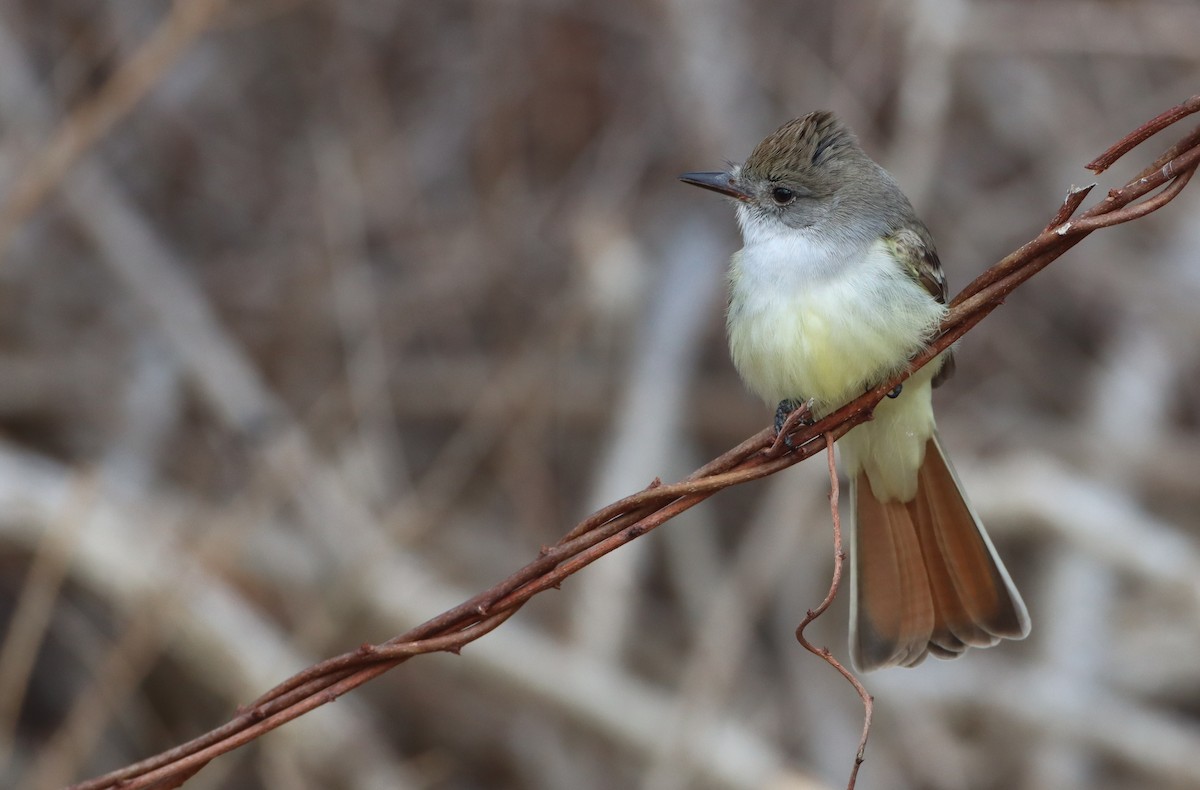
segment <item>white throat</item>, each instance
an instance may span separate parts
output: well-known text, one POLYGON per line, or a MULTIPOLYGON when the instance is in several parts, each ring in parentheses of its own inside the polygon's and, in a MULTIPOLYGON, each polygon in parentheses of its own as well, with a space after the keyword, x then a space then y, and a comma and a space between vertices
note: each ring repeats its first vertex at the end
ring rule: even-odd
POLYGON ((791 289, 836 277, 867 256, 871 244, 856 244, 838 235, 813 227, 799 229, 790 227, 773 218, 765 218, 743 203, 737 206, 737 220, 743 236, 743 274, 764 285, 791 289))

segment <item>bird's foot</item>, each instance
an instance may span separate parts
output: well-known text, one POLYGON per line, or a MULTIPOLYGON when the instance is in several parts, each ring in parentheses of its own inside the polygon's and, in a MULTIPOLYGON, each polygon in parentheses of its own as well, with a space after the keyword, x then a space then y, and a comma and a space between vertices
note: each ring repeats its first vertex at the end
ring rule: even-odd
POLYGON ((903 388, 903 384, 897 384, 892 390, 887 393, 887 398, 894 399, 901 394, 903 388))
POLYGON ((774 426, 776 437, 771 449, 772 453, 780 451, 781 445, 789 449, 796 449, 790 436, 798 427, 812 425, 815 421, 812 414, 812 401, 803 402, 792 399, 785 399, 778 404, 775 415, 774 426))

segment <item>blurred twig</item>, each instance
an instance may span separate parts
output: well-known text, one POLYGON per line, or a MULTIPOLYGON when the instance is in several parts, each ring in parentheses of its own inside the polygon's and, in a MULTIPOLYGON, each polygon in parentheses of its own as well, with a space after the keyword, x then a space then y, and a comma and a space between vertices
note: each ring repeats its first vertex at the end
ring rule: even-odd
POLYGON ((89 101, 72 111, 59 126, 37 156, 27 164, 0 209, 0 251, 7 247, 9 238, 59 184, 68 171, 111 127, 128 113, 166 74, 172 65, 190 49, 195 38, 205 31, 225 6, 225 0, 184 0, 175 4, 157 30, 89 101))
MULTIPOLYGON (((656 481, 644 490, 595 512, 554 545, 543 549, 532 563, 490 589, 382 645, 369 645, 320 663, 283 682, 243 710, 227 724, 168 752, 75 786, 79 790, 119 787, 131 790, 167 780, 174 787, 182 776, 192 775, 211 759, 238 747, 380 675, 417 654, 439 651, 458 652, 462 647, 499 626, 533 596, 560 583, 595 560, 651 530, 724 488, 770 475, 816 454, 856 425, 869 419, 875 405, 914 370, 943 351, 1003 302, 1010 292, 1095 230, 1136 219, 1166 204, 1182 190, 1200 162, 1200 137, 1193 133, 1146 168, 1139 176, 1072 220, 1081 202, 1078 190, 1068 196, 1067 205, 1042 233, 986 271, 955 298, 941 331, 903 374, 883 383, 812 426, 801 426, 791 434, 792 452, 777 446, 771 429, 764 430, 677 483, 665 486, 656 481)), ((1200 100, 1195 98, 1162 116, 1175 121, 1200 110, 1200 100)), ((1119 155, 1125 141, 1111 149, 1119 155)))
POLYGON ((55 526, 55 531, 46 533, 41 541, 25 582, 25 588, 0 647, 0 764, 10 759, 21 706, 28 688, 28 680, 36 661, 51 619, 54 603, 66 578, 72 552, 86 521, 95 483, 94 474, 81 481, 67 505, 67 510, 55 526))

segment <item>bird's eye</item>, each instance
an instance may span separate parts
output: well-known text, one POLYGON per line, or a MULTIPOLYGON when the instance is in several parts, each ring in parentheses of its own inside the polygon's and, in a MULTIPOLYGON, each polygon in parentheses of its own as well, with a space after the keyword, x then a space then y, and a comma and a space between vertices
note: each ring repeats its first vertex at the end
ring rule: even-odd
POLYGON ((772 189, 771 196, 774 202, 779 206, 785 206, 793 202, 796 198, 796 193, 791 189, 779 186, 772 189))

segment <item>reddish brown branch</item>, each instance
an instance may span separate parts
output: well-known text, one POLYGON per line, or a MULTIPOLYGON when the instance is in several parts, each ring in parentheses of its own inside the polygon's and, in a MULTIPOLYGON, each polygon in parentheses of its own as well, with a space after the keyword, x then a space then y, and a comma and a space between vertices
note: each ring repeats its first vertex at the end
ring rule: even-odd
MULTIPOLYGON (((914 370, 938 355, 1003 302, 1008 294, 1095 230, 1139 218, 1169 202, 1184 188, 1200 161, 1200 128, 1178 142, 1122 188, 1110 192, 1102 201, 1073 219, 1087 192, 1073 189, 1045 231, 983 273, 955 298, 940 332, 913 361, 909 371, 889 380, 811 426, 791 419, 784 428, 792 449, 775 441, 774 431, 764 430, 693 473, 684 481, 666 486, 656 481, 644 490, 600 510, 572 529, 559 543, 543 549, 532 562, 492 588, 381 645, 368 645, 322 662, 285 681, 242 710, 230 722, 183 745, 136 764, 73 786, 78 790, 174 786, 215 757, 236 748, 378 676, 415 655, 436 651, 456 652, 504 622, 535 594, 555 586, 598 558, 639 537, 724 488, 767 476, 812 456, 869 417, 876 404, 914 370)), ((1092 164, 1102 169, 1152 134, 1200 109, 1198 96, 1139 127, 1092 164)), ((867 717, 852 782, 863 753, 870 724, 870 697, 851 675, 825 651, 817 653, 840 669, 863 698, 867 717)), ((835 581, 840 578, 840 523, 835 505, 834 515, 839 555, 835 581)))
POLYGON ((1098 174, 1103 172, 1122 156, 1167 127, 1200 110, 1200 95, 1197 95, 1155 117, 1124 137, 1104 153, 1084 166, 1098 174))
POLYGON ((848 781, 847 790, 854 790, 859 769, 865 758, 865 751, 873 716, 873 699, 859 679, 833 656, 828 647, 816 648, 804 635, 805 629, 828 609, 839 591, 846 555, 843 549, 841 522, 838 502, 840 491, 835 460, 833 439, 828 434, 825 438, 830 479, 830 504, 833 529, 835 562, 830 588, 824 600, 814 609, 808 610, 795 632, 796 638, 803 647, 828 663, 836 670, 853 686, 864 705, 864 723, 855 759, 848 781))

